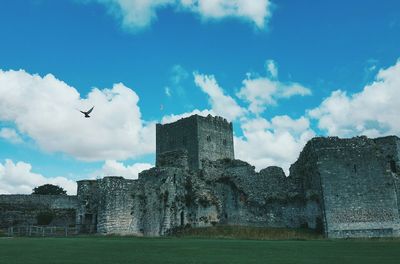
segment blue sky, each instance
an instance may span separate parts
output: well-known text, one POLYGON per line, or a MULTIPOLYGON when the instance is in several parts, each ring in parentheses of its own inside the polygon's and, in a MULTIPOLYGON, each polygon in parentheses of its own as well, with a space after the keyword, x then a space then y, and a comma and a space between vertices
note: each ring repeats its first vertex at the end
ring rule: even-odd
POLYGON ((400 135, 400 127, 393 122, 400 113, 400 40, 400 2, 393 0, 337 1, 221 0, 31 0, 2 0, 0 6, 0 193, 28 192, 38 183, 51 182, 63 185, 70 191, 74 188, 73 180, 116 174, 134 178, 137 172, 154 164, 154 123, 167 122, 194 111, 225 116, 234 123, 236 156, 254 164, 258 169, 271 165, 281 165, 287 172, 307 140, 316 135, 349 137, 363 134, 374 137, 391 134, 400 135), (88 108, 95 104, 92 120, 83 120, 77 109, 88 108))

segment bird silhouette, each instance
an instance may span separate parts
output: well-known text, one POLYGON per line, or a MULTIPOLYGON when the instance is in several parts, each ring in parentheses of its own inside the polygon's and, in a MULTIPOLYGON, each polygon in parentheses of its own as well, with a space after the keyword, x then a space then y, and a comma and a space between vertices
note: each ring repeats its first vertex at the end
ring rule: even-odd
POLYGON ((85 112, 86 111, 79 111, 85 115, 84 117, 86 118, 90 118, 89 114, 91 113, 94 108, 94 105, 91 109, 85 112))

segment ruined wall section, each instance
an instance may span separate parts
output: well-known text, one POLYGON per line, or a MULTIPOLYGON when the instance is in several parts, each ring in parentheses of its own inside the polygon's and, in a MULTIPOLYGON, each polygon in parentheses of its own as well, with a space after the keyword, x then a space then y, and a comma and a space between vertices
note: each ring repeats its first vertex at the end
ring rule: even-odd
POLYGON ((180 150, 169 151, 158 155, 158 163, 157 167, 172 167, 189 168, 189 160, 188 151, 184 149, 178 149, 180 150))
POLYGON ((290 168, 290 176, 287 178, 288 182, 288 198, 289 200, 298 202, 303 204, 304 208, 304 213, 303 226, 310 228, 315 229, 319 232, 323 232, 326 228, 324 227, 325 223, 324 207, 323 191, 321 185, 320 171, 318 166, 319 162, 317 152, 316 154, 314 144, 315 140, 311 140, 306 145, 301 152, 298 159, 290 168))
POLYGON ((76 213, 76 223, 79 233, 93 233, 97 232, 97 218, 99 203, 100 196, 98 186, 98 180, 82 180, 77 182, 77 195, 78 205, 76 213))
POLYGON ((53 215, 50 225, 75 225, 75 211, 78 205, 76 196, 58 195, 0 195, 0 228, 4 228, 12 226, 25 225, 38 225, 38 216, 44 213, 53 215))
POLYGON ((393 236, 398 233, 399 225, 399 215, 395 182, 392 174, 388 168, 388 161, 385 154, 387 151, 374 141, 365 137, 358 137, 351 139, 327 138, 328 139, 317 138, 310 141, 318 158, 317 164, 321 179, 326 233, 328 237, 378 237, 393 236))
POLYGON ((122 177, 114 177, 108 176, 98 181, 99 196, 97 218, 97 232, 107 234, 119 234, 121 235, 134 234, 135 232, 134 220, 132 214, 132 207, 133 203, 132 192, 136 184, 136 180, 129 180, 122 177))
POLYGON ((198 116, 198 138, 199 164, 201 169, 201 160, 206 159, 213 161, 220 159, 234 159, 233 131, 232 124, 225 119, 221 117, 212 117, 213 116, 209 115, 205 117, 198 116))
POLYGON ((213 162, 209 161, 203 169, 204 177, 206 181, 211 182, 216 196, 221 201, 222 213, 220 218, 224 224, 231 224, 274 227, 303 227, 316 228, 317 217, 320 217, 320 210, 315 202, 308 202, 297 193, 290 190, 290 179, 286 177, 281 167, 272 166, 262 170, 259 173, 255 172, 254 167, 245 162, 238 160, 220 160, 213 162), (233 199, 224 199, 228 196, 233 199), (231 191, 233 195, 229 194, 231 191))
POLYGON ((163 162, 165 159, 165 153, 175 151, 186 150, 188 157, 188 161, 190 168, 196 168, 199 166, 198 161, 198 137, 197 130, 198 124, 197 122, 198 118, 197 114, 188 118, 181 119, 173 123, 163 125, 159 124, 156 125, 156 166, 159 167, 164 165, 163 162))
POLYGON ((139 184, 136 189, 134 199, 133 215, 138 219, 137 223, 139 234, 147 236, 157 236, 166 234, 171 230, 177 227, 184 226, 189 222, 190 214, 186 204, 190 198, 187 193, 185 188, 186 178, 190 176, 191 172, 185 168, 175 167, 164 167, 160 168, 153 168, 139 174, 139 184))
POLYGON ((148 236, 157 236, 166 234, 177 228, 186 226, 197 227, 213 226, 217 224, 268 227, 306 227, 308 216, 313 209, 314 216, 314 227, 310 223, 310 228, 315 227, 315 215, 322 213, 301 200, 293 199, 292 195, 288 190, 289 181, 280 167, 269 167, 257 173, 254 167, 244 161, 224 159, 215 161, 204 160, 202 170, 193 171, 180 166, 158 167, 140 173, 138 183, 134 191, 132 215, 137 220, 135 223, 137 234, 148 236))

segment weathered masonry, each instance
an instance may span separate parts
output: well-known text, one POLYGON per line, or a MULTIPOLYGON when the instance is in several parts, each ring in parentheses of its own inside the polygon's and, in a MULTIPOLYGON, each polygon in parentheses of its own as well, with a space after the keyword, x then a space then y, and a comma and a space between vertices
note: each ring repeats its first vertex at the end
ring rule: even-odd
POLYGON ((334 137, 312 139, 305 146, 298 159, 290 168, 290 175, 286 176, 280 167, 272 166, 256 172, 254 167, 243 161, 234 159, 232 124, 220 117, 203 117, 195 115, 169 124, 157 125, 156 166, 140 173, 138 180, 128 180, 117 176, 94 180, 78 181, 78 195, 64 198, 44 198, 50 202, 39 202, 31 196, 0 196, 0 226, 12 225, 14 218, 21 222, 34 222, 36 210, 29 214, 20 213, 33 202, 41 207, 52 209, 73 209, 74 214, 67 219, 75 218, 76 224, 81 233, 124 234, 143 236, 158 236, 167 234, 177 228, 184 226, 200 227, 216 225, 235 225, 296 228, 300 227, 314 229, 330 238, 361 237, 400 237, 400 206, 399 202, 400 180, 400 138, 393 136, 371 139, 364 137, 345 139, 334 137))
MULTIPOLYGON (((365 137, 353 138, 355 139, 321 138, 312 140, 307 146, 316 158, 315 162, 317 177, 316 187, 320 195, 326 235, 330 237, 373 237, 400 236, 399 199, 399 189, 400 185, 399 170, 400 142, 398 137, 389 137, 374 139, 369 139, 365 137), (318 180, 320 185, 318 188, 318 180)), ((310 174, 303 175, 307 181, 312 179, 310 174)))
POLYGON ((0 195, 0 229, 7 228, 13 226, 22 226, 44 224, 50 224, 61 226, 71 226, 76 224, 76 210, 78 202, 76 196, 56 195, 0 195))
POLYGON ((162 166, 169 163, 169 159, 174 157, 173 152, 178 151, 186 151, 188 156, 187 161, 190 169, 197 169, 201 168, 201 159, 207 159, 213 161, 226 158, 230 159, 234 159, 233 135, 232 124, 222 117, 214 117, 210 116, 204 117, 197 115, 179 120, 173 123, 163 125, 158 123, 156 126, 156 166, 162 166))

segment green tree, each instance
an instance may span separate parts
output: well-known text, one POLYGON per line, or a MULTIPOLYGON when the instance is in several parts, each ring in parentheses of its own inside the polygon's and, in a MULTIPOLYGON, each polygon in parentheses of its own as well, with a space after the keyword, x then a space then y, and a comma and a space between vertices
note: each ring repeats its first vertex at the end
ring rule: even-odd
POLYGON ((34 188, 32 194, 49 195, 66 195, 66 190, 59 186, 50 184, 45 184, 34 188))

